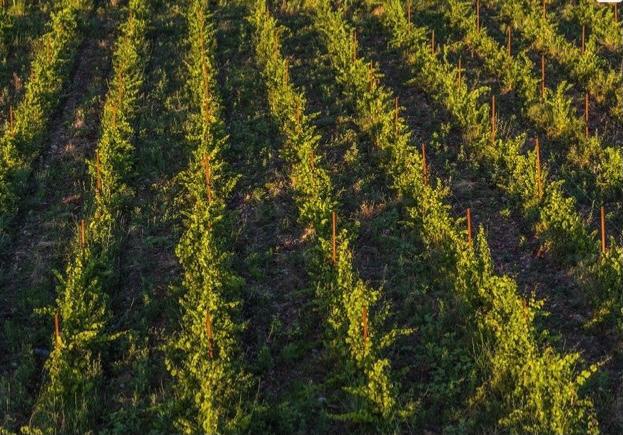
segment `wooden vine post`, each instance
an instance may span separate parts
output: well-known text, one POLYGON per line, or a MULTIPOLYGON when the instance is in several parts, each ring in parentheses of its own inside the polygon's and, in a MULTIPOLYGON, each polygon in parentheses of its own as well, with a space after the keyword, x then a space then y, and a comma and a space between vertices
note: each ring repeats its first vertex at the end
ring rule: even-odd
POLYGON ((537 194, 540 199, 543 195, 543 185, 541 165, 541 150, 540 141, 538 136, 535 141, 535 158, 536 168, 535 175, 536 173, 537 194))
POLYGON ((603 205, 600 210, 601 232, 601 254, 604 255, 607 253, 606 232, 605 207, 604 209, 603 205))
POLYGON ((362 332, 364 343, 364 344, 367 343, 369 335, 368 322, 368 309, 366 305, 362 306, 362 332))
POLYGON ((332 261, 335 266, 337 263, 337 243, 336 238, 337 220, 337 216, 335 211, 333 211, 332 214, 332 261))
POLYGON ((411 25, 411 21, 412 21, 411 17, 412 11, 412 0, 409 0, 407 3, 407 17, 409 26, 411 25))
POLYGON ((618 12, 618 5, 616 2, 614 5, 614 18, 616 23, 618 23, 619 19, 618 12))
POLYGON ((57 346, 58 344, 59 346, 61 337, 60 332, 60 317, 58 312, 56 312, 54 316, 54 328, 55 342, 57 346))
POLYGON ((206 153, 202 159, 202 164, 204 172, 205 184, 206 182, 207 197, 209 202, 212 202, 212 178, 211 167, 208 154, 206 153))
POLYGON ((212 318, 209 311, 210 310, 206 310, 205 325, 206 334, 208 343, 208 355, 210 359, 214 359, 214 344, 213 327, 212 318))
POLYGON ((12 84, 15 91, 18 92, 22 89, 22 82, 18 74, 14 71, 12 75, 12 79, 11 84, 12 84))
POLYGON ((431 41, 431 51, 433 55, 436 53, 435 48, 435 31, 433 28, 432 32, 431 41))
POLYGON ((542 0, 542 15, 543 19, 546 19, 546 0, 542 0))
POLYGON ((583 23, 582 27, 581 42, 581 52, 584 53, 585 51, 585 41, 586 27, 583 23))
POLYGON ((311 169, 314 170, 316 169, 315 164, 316 157, 314 151, 310 151, 308 158, 308 163, 311 169))
POLYGON ((508 56, 511 57, 512 57, 512 28, 509 24, 507 31, 507 48, 508 56))
POLYGON ((355 30, 353 30, 352 37, 352 60, 353 62, 356 60, 357 50, 357 35, 355 30))
POLYGON ((472 225, 471 208, 467 208, 466 214, 467 224, 467 240, 469 247, 473 247, 472 229, 472 225))
POLYGON ((295 115, 296 124, 299 126, 301 125, 302 119, 302 112, 303 110, 301 106, 302 106, 302 104, 299 99, 298 101, 297 99, 295 115))
POLYGON ((86 243, 86 235, 85 220, 81 218, 79 225, 79 238, 80 248, 84 250, 86 243))
POLYGON ((460 88, 462 80, 462 61, 461 57, 459 57, 458 62, 458 87, 460 88))

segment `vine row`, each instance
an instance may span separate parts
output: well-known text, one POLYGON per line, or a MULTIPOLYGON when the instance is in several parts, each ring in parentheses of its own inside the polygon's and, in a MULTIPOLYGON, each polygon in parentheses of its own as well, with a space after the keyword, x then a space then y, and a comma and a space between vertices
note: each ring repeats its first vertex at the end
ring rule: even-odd
POLYGON ((532 44, 535 50, 557 60, 567 73, 594 97, 596 102, 610 108, 610 112, 617 120, 623 116, 623 81, 619 72, 608 68, 603 59, 598 55, 597 43, 594 37, 588 39, 583 50, 568 42, 558 31, 546 12, 542 10, 541 2, 533 0, 510 1, 506 0, 483 0, 483 4, 493 9, 504 19, 511 23, 512 28, 520 32, 527 41, 532 44))
POLYGON ((535 222, 536 235, 541 239, 543 248, 551 251, 561 260, 570 265, 579 265, 576 275, 591 290, 597 305, 610 307, 607 312, 616 319, 618 310, 621 305, 621 287, 612 284, 623 282, 622 267, 616 265, 616 259, 620 258, 623 248, 614 245, 600 253, 596 232, 589 229, 576 209, 575 200, 564 193, 562 180, 555 180, 541 160, 539 146, 525 156, 521 151, 526 141, 525 135, 510 139, 499 138, 491 127, 491 106, 487 103, 479 104, 479 97, 488 91, 482 87, 470 89, 464 79, 456 86, 454 79, 458 74, 456 68, 445 59, 440 59, 430 49, 426 39, 427 31, 409 23, 403 9, 399 9, 400 2, 394 2, 383 17, 386 27, 392 34, 392 43, 402 50, 419 86, 426 90, 433 98, 445 106, 463 130, 469 147, 470 161, 487 165, 491 178, 514 199, 521 204, 522 212, 529 222, 535 222))
POLYGON ((299 213, 299 222, 313 231, 313 258, 310 273, 321 310, 326 316, 329 349, 340 358, 340 377, 351 383, 344 388, 352 399, 340 408, 347 407, 346 411, 334 417, 343 420, 361 423, 370 423, 387 427, 411 412, 411 404, 402 404, 397 395, 399 384, 391 378, 390 360, 381 356, 383 349, 389 346, 397 334, 409 334, 408 330, 393 330, 385 334, 380 330, 383 315, 374 316, 373 309, 381 295, 379 291, 368 287, 353 268, 353 254, 349 245, 355 236, 341 223, 339 232, 335 230, 335 219, 330 217, 340 207, 334 196, 334 189, 329 173, 322 165, 322 159, 318 152, 320 138, 310 116, 306 114, 306 100, 304 94, 296 89, 290 81, 287 60, 281 55, 280 28, 268 10, 265 0, 258 0, 251 19, 256 31, 256 53, 267 89, 270 109, 285 142, 283 157, 290 166, 290 177, 299 213))
POLYGON ((101 133, 94 160, 88 164, 92 182, 92 194, 83 207, 86 218, 80 221, 72 249, 72 256, 63 274, 57 273, 58 283, 56 307, 47 309, 47 313, 55 317, 54 349, 45 365, 46 377, 26 432, 39 433, 65 432, 74 433, 84 432, 92 428, 98 414, 98 400, 103 381, 102 354, 106 355, 109 343, 117 338, 120 333, 112 331, 109 300, 118 284, 119 275, 117 265, 124 232, 123 222, 129 200, 134 196, 128 180, 132 177, 137 116, 141 106, 140 94, 142 87, 147 56, 147 41, 145 36, 148 24, 149 0, 129 0, 128 15, 116 44, 113 61, 113 76, 106 98, 101 124, 101 133))
MULTIPOLYGON (((488 355, 481 363, 481 383, 471 402, 497 417, 494 426, 512 431, 560 433, 581 432, 597 432, 598 428, 591 400, 581 397, 580 388, 597 366, 578 373, 576 367, 581 358, 576 353, 561 355, 541 342, 534 322, 541 304, 533 300, 526 301, 518 295, 517 285, 511 278, 495 275, 484 232, 481 228, 477 244, 473 247, 449 215, 447 205, 442 201, 449 192, 438 182, 436 189, 430 183, 422 158, 413 145, 411 135, 394 107, 391 93, 378 83, 380 74, 370 63, 352 57, 355 43, 339 14, 326 8, 319 11, 323 18, 325 39, 340 81, 359 116, 359 124, 381 151, 382 166, 393 182, 394 188, 411 201, 409 213, 416 227, 435 257, 447 258, 446 269, 440 269, 449 277, 451 285, 470 308, 475 338, 484 338, 483 347, 487 351, 475 350, 479 355, 488 355)), ((432 94, 439 93, 447 99, 449 111, 465 116, 461 123, 487 115, 487 107, 465 113, 451 105, 472 104, 482 90, 468 90, 464 83, 452 94, 438 80, 453 76, 449 67, 439 63, 424 38, 425 31, 412 28, 399 0, 382 1, 383 12, 380 18, 391 32, 395 43, 408 48, 411 64, 423 69, 416 79, 427 78, 423 84, 432 94)), ((481 127, 471 125, 470 133, 478 132, 481 127)), ((530 166, 529 158, 522 157, 523 164, 530 166)))
POLYGON ((190 110, 187 122, 187 140, 194 150, 189 167, 180 175, 186 195, 183 213, 185 217, 185 230, 175 250, 183 271, 183 295, 180 300, 182 310, 181 329, 169 346, 167 367, 177 381, 176 389, 179 400, 175 402, 180 416, 177 423, 182 432, 225 433, 242 431, 248 414, 241 403, 250 385, 250 377, 245 373, 241 358, 240 334, 245 325, 240 320, 241 292, 244 282, 231 268, 232 253, 227 249, 231 244, 231 234, 228 230, 229 218, 227 203, 236 182, 236 176, 230 172, 221 155, 227 143, 217 89, 214 53, 216 41, 206 0, 191 0, 187 10, 189 52, 187 56, 190 110))
POLYGON ((441 12, 450 24, 464 33, 464 42, 476 52, 483 63, 484 68, 499 79, 503 86, 503 91, 516 90, 522 101, 524 114, 547 139, 567 147, 566 159, 570 166, 576 169, 590 186, 588 190, 596 192, 599 200, 614 196, 623 186, 623 151, 615 147, 603 145, 600 137, 589 133, 588 107, 584 107, 586 112, 582 118, 575 115, 573 99, 566 95, 570 87, 566 82, 561 83, 555 91, 544 87, 544 94, 539 97, 538 88, 539 79, 534 76, 532 62, 525 52, 513 55, 489 36, 485 28, 477 26, 477 16, 471 3, 460 0, 447 0, 447 7, 441 8, 441 12))
POLYGON ((54 110, 62 98, 62 92, 72 66, 77 49, 83 36, 81 29, 92 7, 92 0, 68 0, 63 7, 54 13, 51 19, 51 29, 39 39, 31 66, 24 97, 10 117, 6 121, 0 141, 0 247, 10 239, 9 225, 18 211, 20 198, 24 193, 33 162, 42 151, 41 147, 47 131, 47 127, 54 110))

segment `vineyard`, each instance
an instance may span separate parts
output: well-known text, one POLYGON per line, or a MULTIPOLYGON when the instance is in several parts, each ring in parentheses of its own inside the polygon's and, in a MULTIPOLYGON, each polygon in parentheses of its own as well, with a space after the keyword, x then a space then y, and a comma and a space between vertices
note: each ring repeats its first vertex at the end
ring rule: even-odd
POLYGON ((583 0, 0 0, 0 434, 113 433, 460 433, 619 434, 623 426, 623 5, 583 0))

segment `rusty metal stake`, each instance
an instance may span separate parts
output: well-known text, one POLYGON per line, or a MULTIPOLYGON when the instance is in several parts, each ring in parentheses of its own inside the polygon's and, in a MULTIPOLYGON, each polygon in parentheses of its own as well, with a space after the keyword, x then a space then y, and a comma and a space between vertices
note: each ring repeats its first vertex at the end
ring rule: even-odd
POLYGON ((55 342, 57 345, 60 344, 60 337, 61 339, 60 330, 60 317, 58 312, 56 312, 54 316, 54 324, 55 342))
POLYGON ((603 205, 600 210, 601 230, 601 252, 604 256, 607 252, 606 233, 605 207, 604 209, 603 205))

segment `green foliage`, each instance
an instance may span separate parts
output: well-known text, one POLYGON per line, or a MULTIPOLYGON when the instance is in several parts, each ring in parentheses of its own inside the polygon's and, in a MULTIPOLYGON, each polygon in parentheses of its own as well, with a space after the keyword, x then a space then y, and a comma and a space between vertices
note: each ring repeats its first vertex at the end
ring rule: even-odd
POLYGON ((615 15, 613 9, 609 7, 604 7, 590 0, 580 0, 577 2, 567 4, 563 7, 562 14, 564 18, 574 21, 580 26, 585 25, 590 31, 590 38, 596 40, 610 51, 617 51, 622 48, 623 42, 619 25, 615 19, 615 15))
POLYGON ((411 65, 414 76, 410 83, 431 89, 431 93, 437 101, 442 102, 463 130, 466 142, 473 141, 485 135, 489 128, 490 111, 488 105, 479 105, 479 99, 490 92, 489 88, 485 87, 470 88, 464 79, 457 85, 455 66, 448 61, 446 50, 441 58, 430 50, 429 44, 419 42, 418 36, 422 31, 409 32, 405 21, 396 21, 394 29, 399 26, 406 26, 404 30, 393 32, 392 42, 396 47, 405 49, 405 55, 407 62, 411 65))
POLYGON ((536 233, 543 241, 545 247, 552 250, 555 257, 562 259, 571 264, 583 259, 589 258, 596 248, 595 234, 589 232, 581 218, 575 211, 575 202, 572 198, 564 196, 559 183, 552 183, 547 188, 546 195, 540 213, 540 220, 536 227, 536 233))
POLYGON ((32 164, 41 151, 40 147, 45 136, 49 120, 62 95, 63 88, 74 60, 74 56, 82 37, 81 26, 91 8, 91 0, 68 0, 64 6, 52 15, 50 31, 43 35, 37 42, 24 97, 15 110, 14 123, 10 126, 7 120, 0 142, 0 245, 4 244, 9 236, 8 227, 18 208, 20 198, 24 192, 32 164))
POLYGON ((176 248, 176 253, 183 270, 183 295, 179 302, 182 312, 181 330, 167 347, 167 367, 177 381, 175 391, 176 425, 182 433, 219 433, 243 430, 248 412, 240 406, 241 398, 248 396, 249 378, 242 368, 239 336, 244 326, 239 319, 240 293, 243 282, 231 269, 230 239, 228 232, 226 203, 236 182, 221 157, 226 141, 219 100, 216 91, 216 75, 214 59, 215 36, 204 0, 192 0, 186 13, 189 31, 188 74, 188 91, 191 103, 187 124, 187 139, 193 150, 193 157, 189 167, 180 176, 186 194, 185 231, 176 248))
MULTIPOLYGON (((576 14, 574 18, 589 27, 591 34, 584 52, 565 40, 563 36, 557 33, 556 28, 549 16, 542 18, 540 1, 485 0, 486 4, 494 9, 540 51, 557 60, 571 77, 588 90, 592 100, 610 105, 614 116, 620 117, 623 98, 620 74, 605 65, 603 58, 598 55, 598 39, 604 44, 616 46, 621 43, 621 35, 611 10, 600 8, 593 2, 581 1, 579 5, 569 5, 566 13, 576 14)), ((563 193, 563 186, 561 182, 550 181, 546 186, 546 194, 538 211, 539 220, 536 226, 537 235, 542 239, 545 247, 553 252, 556 258, 561 259, 571 265, 579 265, 578 272, 596 302, 596 318, 610 317, 618 324, 619 304, 611 289, 620 286, 616 260, 611 261, 619 248, 613 248, 613 254, 604 260, 596 256, 598 244, 594 232, 588 230, 586 224, 576 210, 575 201, 563 193)), ((611 146, 604 146, 598 136, 585 137, 585 122, 574 115, 574 101, 567 95, 572 87, 563 81, 554 93, 547 91, 544 103, 530 105, 527 115, 547 136, 568 145, 566 160, 574 170, 573 175, 586 185, 595 200, 601 201, 618 196, 623 184, 623 152, 611 146)), ((515 173, 519 175, 519 166, 515 173)))
POLYGON ((598 307, 596 320, 607 320, 616 325, 619 331, 623 330, 623 248, 619 247, 610 247, 605 255, 603 255, 592 265, 591 272, 592 284, 595 288, 594 297, 598 307))
POLYGON ((603 200, 611 198, 615 199, 619 193, 623 182, 623 151, 617 147, 609 146, 603 146, 600 136, 594 135, 587 139, 576 140, 567 155, 567 160, 575 170, 573 174, 575 178, 587 185, 596 187, 596 191, 592 196, 599 200, 603 200))
POLYGON ((537 92, 539 81, 533 74, 533 63, 525 52, 513 57, 490 36, 485 27, 477 28, 477 21, 472 3, 465 0, 446 0, 446 6, 440 9, 450 25, 460 30, 464 35, 464 43, 478 54, 485 70, 498 76, 501 83, 503 92, 514 90, 528 103, 536 102, 539 97, 537 92))
MULTIPOLYGON (((498 138, 493 143, 486 131, 486 119, 479 130, 485 133, 470 143, 470 154, 481 164, 487 165, 494 181, 521 204, 524 215, 531 221, 535 221, 535 229, 545 249, 551 251, 556 257, 571 265, 579 262, 585 269, 592 264, 597 245, 594 232, 589 231, 583 219, 577 211, 574 199, 566 195, 563 188, 564 184, 550 176, 545 166, 541 168, 541 181, 543 185, 543 195, 539 192, 536 171, 536 157, 533 152, 527 156, 520 153, 526 138, 522 136, 510 140, 498 138)), ((610 147, 603 147, 598 136, 585 137, 584 122, 574 115, 574 102, 568 95, 570 86, 563 81, 554 93, 546 89, 545 99, 533 102, 527 94, 523 95, 527 115, 550 139, 569 144, 567 160, 580 174, 585 181, 599 189, 596 193, 598 199, 606 198, 621 188, 623 153, 610 147)), ((392 33, 394 43, 402 48, 419 86, 422 82, 419 70, 426 67, 415 62, 410 54, 420 45, 420 49, 426 51, 428 44, 417 36, 426 33, 423 29, 410 30, 400 2, 385 2, 385 13, 382 18, 386 26, 392 33)), ((452 2, 453 7, 446 12, 449 20, 468 33, 465 38, 484 41, 479 43, 474 42, 473 46, 480 49, 482 58, 504 59, 503 48, 494 43, 483 30, 479 32, 474 31, 472 17, 460 18, 460 11, 470 11, 463 2, 452 2)), ((424 88, 428 93, 436 90, 441 94, 435 97, 453 114, 454 103, 434 86, 426 82, 424 88)), ((503 11, 503 15, 525 14, 520 3, 502 2, 499 6, 503 11)), ((538 16, 524 15, 525 20, 541 20, 538 16)), ((455 118, 463 126, 466 116, 455 118)), ((513 26, 528 25, 521 21, 513 22, 513 26)), ((553 28, 544 28, 543 33, 552 32, 553 28)), ((429 63, 437 62, 434 57, 430 57, 429 63)), ((554 37, 542 36, 548 40, 554 37)))
MULTIPOLYGON (((566 145, 568 149, 566 160, 573 168, 586 175, 584 178, 587 183, 608 194, 622 186, 621 174, 616 172, 623 157, 621 152, 602 145, 600 138, 594 135, 587 138, 585 134, 585 121, 576 115, 574 98, 570 95, 572 86, 564 81, 559 83, 555 91, 546 88, 544 99, 537 91, 539 81, 534 73, 535 69, 527 49, 511 57, 506 48, 496 42, 487 32, 486 28, 477 29, 475 13, 471 3, 464 0, 448 0, 448 7, 440 8, 447 21, 464 34, 464 43, 477 53, 485 69, 500 80, 504 92, 516 90, 521 99, 524 114, 550 141, 566 145)), ((589 73, 591 82, 588 88, 593 98, 599 102, 608 89, 619 89, 617 83, 618 77, 614 70, 597 76, 590 72, 592 67, 598 60, 594 42, 591 38, 587 46, 587 50, 577 62, 582 62, 589 73)), ((524 25, 525 20, 539 20, 541 16, 522 15, 521 2, 498 4, 505 17, 511 21, 511 28, 524 25), (514 21, 510 18, 517 15, 526 19, 514 21)), ((559 43, 567 47, 567 43, 554 37, 554 28, 545 28, 541 30, 537 27, 532 32, 544 32, 547 36, 543 46, 559 43)), ((519 27, 520 32, 527 33, 526 29, 519 27)), ((537 33, 528 33, 533 39, 537 33)), ((618 101, 615 107, 621 107, 618 101)), ((506 159, 508 163, 512 163, 511 159, 506 159)))
POLYGON ((599 433, 591 399, 582 398, 579 393, 580 388, 598 367, 592 366, 586 371, 577 374, 576 367, 580 358, 578 353, 559 355, 549 346, 538 346, 534 322, 541 304, 533 299, 526 301, 517 296, 517 286, 511 279, 494 275, 489 251, 482 228, 478 236, 477 255, 473 258, 465 258, 471 265, 465 268, 466 273, 462 280, 468 288, 477 288, 479 298, 477 318, 480 331, 485 340, 482 351, 486 357, 480 360, 487 377, 487 382, 479 388, 471 400, 473 406, 482 407, 487 411, 483 414, 487 419, 497 414, 499 427, 514 433, 599 433))
MULTIPOLYGON (((373 66, 362 61, 332 54, 339 51, 348 52, 347 31, 337 32, 324 25, 318 27, 323 34, 340 82, 345 84, 345 92, 358 114, 360 127, 371 137, 373 143, 382 150, 382 166, 403 198, 413 199, 409 211, 416 227, 439 265, 439 272, 463 301, 465 313, 472 328, 472 341, 479 344, 471 357, 478 360, 480 384, 470 401, 481 412, 468 424, 517 432, 560 433, 596 431, 597 427, 591 400, 580 398, 579 389, 588 373, 576 374, 575 365, 579 358, 576 354, 560 356, 552 349, 539 343, 533 322, 540 306, 535 300, 528 303, 518 295, 516 283, 507 277, 499 277, 493 273, 492 262, 483 231, 479 233, 476 251, 467 246, 462 233, 448 215, 447 207, 441 203, 443 189, 433 189, 425 180, 420 159, 412 146, 402 120, 393 113, 391 95, 374 80, 377 74, 373 66), (377 106, 369 107, 368 101, 377 101, 377 106)), ((399 0, 383 1, 384 13, 381 19, 391 33, 395 44, 411 52, 421 43, 420 51, 427 51, 420 37, 421 31, 411 31, 399 0)), ((488 148, 483 152, 489 159, 507 164, 516 171, 534 165, 534 157, 517 159, 523 167, 513 167, 517 154, 497 155, 494 148, 488 148)), ((532 200, 535 196, 534 177, 518 179, 524 186, 517 189, 518 194, 532 200)), ((340 14, 321 9, 318 14, 327 21, 342 26, 340 14)), ((520 141, 501 147, 501 152, 519 151, 520 141)), ((410 57, 408 62, 417 70, 426 67, 410 57)))
POLYGON ((108 329, 110 317, 107 291, 115 287, 118 278, 115 265, 120 241, 119 220, 130 192, 126 183, 131 174, 135 115, 140 103, 137 98, 142 85, 147 45, 145 37, 147 9, 144 0, 131 0, 129 7, 129 17, 123 26, 114 55, 114 73, 104 107, 101 136, 96 149, 101 162, 92 165, 93 185, 100 183, 102 189, 96 190, 93 201, 87 204, 85 213, 91 216, 84 230, 84 245, 78 230, 72 249, 72 256, 63 276, 59 275, 57 309, 49 308, 48 313, 59 312, 62 323, 61 336, 46 364, 46 380, 34 409, 28 429, 45 433, 62 432, 83 432, 92 427, 100 409, 97 405, 102 376, 100 355, 106 348, 106 344, 118 336, 108 329))
POLYGON ((3 7, 0 11, 0 63, 5 63, 8 53, 8 39, 11 33, 13 26, 13 18, 9 11, 3 7))
MULTIPOLYGON (((253 386, 258 386, 245 365, 241 337, 246 327, 241 315, 243 279, 234 272, 230 205, 237 177, 224 159, 228 144, 219 96, 215 60, 216 35, 206 0, 188 0, 185 12, 188 22, 186 97, 189 102, 185 142, 193 153, 187 168, 178 175, 184 229, 175 251, 182 269, 179 330, 165 343, 166 366, 174 381, 166 416, 180 433, 234 433, 250 431, 255 413, 265 413, 267 427, 292 433, 308 413, 320 413, 317 430, 331 430, 329 419, 340 420, 358 432, 412 432, 429 429, 424 413, 440 413, 433 420, 441 432, 494 433, 599 433, 592 402, 581 391, 598 366, 586 367, 578 353, 561 354, 546 343, 536 325, 543 303, 521 295, 514 279, 496 273, 483 228, 473 244, 466 242, 463 220, 454 218, 447 199, 451 191, 440 180, 432 179, 404 119, 396 112, 392 93, 379 83, 382 76, 377 67, 358 56, 354 33, 330 0, 309 1, 313 25, 324 42, 334 71, 357 128, 371 140, 371 155, 400 201, 403 224, 426 260, 427 304, 414 314, 419 335, 408 344, 419 351, 417 380, 406 393, 392 368, 388 351, 399 334, 410 335, 412 330, 385 329, 390 309, 382 305, 382 290, 369 287, 357 273, 352 245, 357 236, 352 224, 339 220, 336 262, 332 263, 331 212, 340 210, 334 183, 321 152, 323 145, 303 92, 290 82, 288 62, 281 54, 281 29, 263 0, 255 1, 251 17, 257 61, 267 93, 270 113, 284 143, 282 153, 298 213, 298 223, 305 231, 309 275, 324 328, 329 363, 337 362, 325 385, 296 384, 272 411, 253 401, 253 386), (329 406, 315 399, 324 387, 336 385, 340 391, 329 394, 329 406), (413 403, 434 402, 434 412, 413 403), (363 337, 365 312, 368 335, 363 337)), ((119 285, 117 265, 134 172, 135 134, 147 55, 146 34, 151 0, 130 0, 128 19, 117 42, 110 85, 103 114, 98 156, 89 165, 94 194, 85 207, 87 222, 84 245, 78 232, 71 244, 71 257, 64 273, 59 273, 56 307, 43 310, 48 315, 60 313, 62 332, 45 367, 44 385, 25 433, 88 433, 99 428, 106 353, 119 334, 114 334, 108 298, 119 285)), ((481 102, 490 89, 456 82, 457 71, 447 52, 431 53, 426 30, 408 23, 401 0, 383 0, 379 16, 412 72, 411 86, 420 86, 447 109, 460 128, 474 164, 481 165, 535 225, 536 233, 545 247, 565 263, 583 268, 600 309, 623 329, 623 250, 613 246, 608 253, 597 258, 595 233, 589 230, 561 182, 554 179, 545 164, 537 180, 537 153, 526 150, 526 136, 495 138, 489 131, 490 106, 481 102)), ((505 89, 519 93, 525 114, 542 133, 570 147, 566 160, 603 195, 616 195, 623 183, 623 153, 614 147, 602 147, 600 137, 583 138, 583 123, 574 113, 569 86, 564 82, 540 99, 530 59, 525 52, 511 57, 483 30, 476 30, 469 0, 446 0, 445 18, 465 33, 464 42, 482 57, 485 69, 496 72, 505 89)), ((3 135, 0 174, 0 232, 17 210, 20 193, 45 132, 45 124, 62 90, 61 59, 34 70, 30 101, 15 126, 3 135)), ((584 56, 557 52, 566 46, 556 37, 554 28, 535 14, 539 1, 504 2, 503 14, 520 16, 513 24, 534 37, 535 48, 558 56, 561 62, 579 61, 573 72, 599 96, 610 99, 620 79, 602 73, 594 38, 584 56)), ((66 8, 74 14, 58 32, 78 34, 77 21, 91 6, 74 0, 66 8)), ((59 37, 42 45, 44 51, 74 53, 76 42, 59 37)), ((258 367, 271 371, 279 354, 266 345, 260 349, 258 367)), ((279 357, 287 362, 299 358, 300 342, 287 344, 279 357)), ((596 16, 585 1, 579 20, 609 19, 608 14, 596 16)), ((139 382, 146 382, 147 351, 137 364, 139 382)), ((258 277, 272 251, 255 261, 258 277)), ((107 420, 139 417, 137 408, 107 420)), ((608 38, 607 27, 595 32, 608 38)), ((290 12, 293 4, 284 4, 282 11, 290 12)))
POLYGON ((327 340, 333 353, 339 358, 340 370, 335 377, 348 382, 344 389, 350 395, 345 412, 334 416, 338 419, 382 427, 391 427, 398 416, 409 412, 409 406, 403 408, 396 398, 398 385, 391 377, 389 360, 380 356, 382 348, 388 345, 396 335, 411 331, 391 331, 384 335, 380 333, 382 315, 374 315, 373 308, 379 297, 378 291, 370 289, 357 275, 353 267, 349 241, 353 236, 342 222, 336 241, 337 260, 335 265, 331 264, 332 250, 330 223, 331 212, 337 208, 330 175, 323 167, 318 151, 319 136, 311 122, 311 117, 305 114, 306 98, 290 83, 287 63, 281 54, 280 31, 275 19, 270 15, 265 1, 261 0, 256 3, 251 21, 255 29, 256 54, 267 90, 270 110, 285 142, 284 158, 290 165, 290 177, 299 213, 299 222, 313 230, 315 254, 311 274, 319 304, 327 316, 327 340), (363 312, 368 313, 369 334, 366 340, 363 336, 363 312))
POLYGON ((599 189, 604 192, 604 196, 610 196, 614 198, 620 190, 623 185, 623 152, 620 148, 609 146, 604 148, 603 153, 599 152, 599 158, 596 159, 597 167, 595 171, 597 175, 596 182, 599 189))
MULTIPOLYGON (((548 14, 543 18, 541 3, 530 0, 483 0, 484 4, 497 11, 502 18, 511 23, 512 27, 521 33, 525 39, 531 43, 536 50, 558 61, 567 73, 600 102, 607 101, 614 102, 622 82, 620 74, 607 69, 602 57, 597 56, 596 40, 590 37, 583 52, 558 32, 555 24, 548 14)), ((612 113, 617 114, 616 108, 612 113)), ((603 21, 607 27, 607 21, 603 21)))
POLYGON ((121 27, 121 36, 118 40, 113 59, 114 76, 110 85, 103 113, 101 135, 98 146, 99 169, 96 162, 92 162, 89 168, 94 181, 100 178, 101 189, 96 197, 97 207, 101 210, 110 209, 111 214, 115 212, 112 209, 132 193, 127 183, 132 174, 134 165, 134 147, 135 125, 140 107, 140 95, 144 78, 144 70, 146 63, 147 43, 145 37, 147 28, 148 0, 131 0, 129 7, 129 17, 121 27))
POLYGON ((530 119, 545 133, 548 138, 569 141, 575 139, 576 135, 580 136, 579 132, 583 130, 584 124, 580 119, 575 116, 575 102, 567 95, 573 86, 564 81, 559 83, 555 91, 548 89, 545 90, 545 98, 541 104, 531 106, 527 114, 530 119))
MULTIPOLYGON (((539 193, 536 166, 536 151, 532 151, 527 154, 521 154, 520 150, 525 143, 525 136, 520 136, 512 140, 498 140, 498 149, 500 154, 496 160, 498 163, 495 168, 495 176, 502 188, 508 192, 512 198, 516 198, 522 207, 524 214, 532 219, 538 218, 538 211, 541 205, 541 197, 539 193)), ((548 172, 546 167, 541 167, 541 180, 543 184, 547 184, 548 176, 548 172)))

